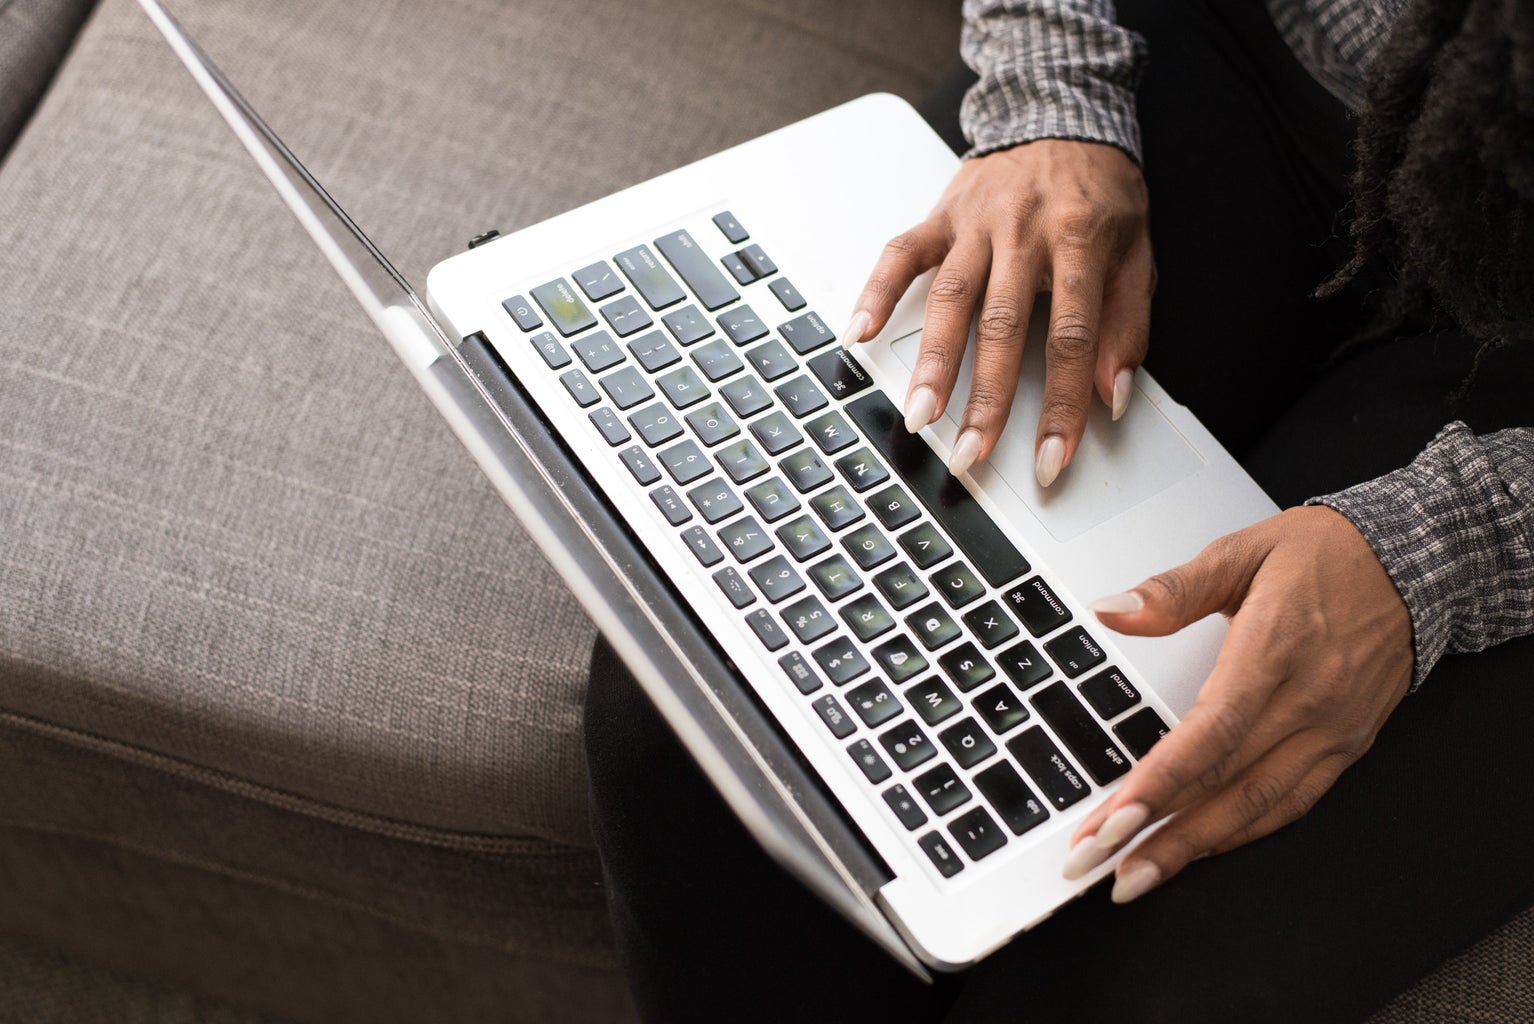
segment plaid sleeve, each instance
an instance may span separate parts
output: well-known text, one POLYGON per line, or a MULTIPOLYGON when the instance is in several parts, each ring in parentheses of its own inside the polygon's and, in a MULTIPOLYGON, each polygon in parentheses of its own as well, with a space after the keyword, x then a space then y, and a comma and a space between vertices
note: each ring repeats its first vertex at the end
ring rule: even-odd
POLYGON ((1115 24, 1112 0, 965 0, 961 54, 980 77, 964 99, 960 117, 973 157, 1044 137, 1100 142, 1115 145, 1139 163, 1142 154, 1133 91, 1146 55, 1142 37, 1115 24))
POLYGON ((1520 635, 1534 633, 1534 429, 1514 429, 1477 437, 1461 422, 1448 425, 1408 467, 1340 492, 1311 499, 1307 504, 1324 504, 1347 516, 1367 538, 1404 599, 1412 619, 1416 664, 1413 687, 1419 685, 1443 653, 1478 651, 1520 635))

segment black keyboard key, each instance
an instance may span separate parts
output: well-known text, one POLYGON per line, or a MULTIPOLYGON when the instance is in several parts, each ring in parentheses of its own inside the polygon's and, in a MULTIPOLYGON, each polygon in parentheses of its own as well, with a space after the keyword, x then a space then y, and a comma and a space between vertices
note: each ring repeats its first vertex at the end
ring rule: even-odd
POLYGON ((936 725, 958 713, 963 709, 963 704, 944 683, 934 677, 913 685, 906 692, 906 698, 928 725, 936 725))
POLYGON ((811 506, 815 512, 832 532, 838 531, 864 518, 864 511, 843 486, 838 485, 819 494, 810 499, 811 506))
POLYGON ((767 327, 748 304, 743 304, 721 314, 717 319, 719 326, 736 345, 745 345, 766 336, 769 332, 767 327))
POLYGON ((960 635, 960 628, 941 606, 932 602, 911 615, 906 617, 905 621, 928 651, 936 651, 960 635))
POLYGON ((652 500, 666 518, 671 525, 676 526, 687 522, 692 518, 692 514, 673 489, 668 485, 653 490, 650 495, 652 500))
POLYGON ((720 262, 740 286, 753 283, 756 279, 755 273, 738 252, 731 252, 720 258, 720 262))
POLYGON ((684 416, 685 420, 705 446, 711 447, 739 434, 739 427, 720 404, 716 402, 711 402, 695 409, 684 416))
POLYGON ((711 219, 731 244, 738 244, 747 240, 749 235, 732 214, 727 210, 716 215, 711 219))
POLYGON ((850 353, 840 348, 813 358, 808 365, 815 376, 823 385, 830 396, 837 399, 847 399, 873 385, 872 378, 850 353))
POLYGON ((894 620, 871 593, 849 602, 840 609, 842 617, 857 638, 867 642, 894 628, 894 620))
POLYGON ((646 309, 632 296, 626 296, 601 307, 600 312, 611 328, 620 337, 627 337, 652 326, 653 320, 646 309))
POLYGON ((708 311, 717 310, 737 300, 740 295, 685 229, 657 238, 654 245, 708 311))
POLYGON ((834 696, 828 694, 814 701, 812 706, 836 738, 844 738, 857 730, 857 726, 844 710, 834 696))
POLYGON ((636 445, 628 448, 620 453, 620 458, 639 484, 648 485, 660 479, 661 475, 659 470, 640 447, 636 445))
POLYGON ((903 534, 897 540, 912 558, 919 568, 925 569, 944 561, 952 555, 952 548, 931 523, 923 523, 903 534))
POLYGON ((808 448, 782 459, 779 467, 798 491, 806 493, 821 486, 833 478, 833 473, 814 450, 808 448))
POLYGON ((999 683, 974 699, 974 707, 996 735, 1003 735, 1029 719, 1030 713, 1007 683, 999 683))
POLYGON ((971 643, 967 642, 947 652, 938 659, 939 664, 947 675, 962 692, 967 692, 995 677, 995 670, 971 643))
POLYGON ((1100 785, 1106 785, 1129 771, 1129 762, 1123 753, 1110 739, 1064 682, 1056 682, 1038 692, 1030 701, 1034 708, 1084 769, 1100 785))
POLYGON ((711 471, 711 466, 707 458, 691 440, 685 440, 658 453, 658 459, 676 483, 686 484, 705 476, 711 471))
POLYGON ((662 322, 678 343, 684 346, 693 344, 710 336, 715 332, 712 322, 693 305, 689 305, 662 317, 662 322))
POLYGON ((803 437, 791 420, 780 410, 762 418, 751 425, 751 432, 769 455, 777 455, 802 443, 803 437))
POLYGON ((742 249, 739 254, 758 279, 764 278, 776 273, 778 268, 762 249, 759 244, 752 244, 742 249))
POLYGON ((925 762, 936 754, 934 745, 913 720, 907 720, 882 734, 879 738, 881 743, 901 769, 907 771, 925 762))
POLYGON ((659 402, 636 411, 627 418, 648 445, 655 446, 664 443, 680 435, 683 429, 678 417, 665 405, 659 402))
POLYGON ((1002 848, 1007 842, 1006 835, 984 807, 977 806, 954 819, 949 826, 949 832, 972 860, 978 861, 1002 848))
POLYGON ((633 366, 626 366, 599 379, 602 388, 619 408, 625 410, 633 407, 654 397, 654 390, 633 366))
POLYGON ((740 417, 750 417, 772 406, 772 398, 763 384, 749 374, 734 379, 720 386, 719 392, 740 417))
POLYGON ((927 821, 927 817, 904 786, 898 784, 883 792, 884 799, 902 825, 908 830, 915 830, 927 821))
POLYGON ((839 412, 832 410, 806 423, 805 428, 822 452, 828 455, 836 453, 856 443, 857 439, 851 428, 839 412))
POLYGON ((877 752, 870 741, 866 739, 861 739, 854 742, 848 749, 848 753, 861 770, 869 782, 877 784, 887 780, 891 774, 890 769, 877 752))
POLYGON ((887 529, 894 530, 905 525, 917 517, 919 513, 914 501, 899 485, 893 485, 868 498, 869 507, 880 521, 887 529))
POLYGON ((718 381, 741 371, 745 365, 740 358, 723 339, 717 339, 692 350, 692 358, 699 368, 710 381, 718 381))
POLYGON ((1049 815, 1048 810, 1009 763, 1002 761, 983 770, 974 777, 974 781, 982 796, 997 812, 1008 828, 1016 835, 1021 835, 1046 820, 1049 815))
POLYGON ((789 642, 787 635, 766 609, 759 609, 746 615, 747 622, 761 643, 770 651, 777 651, 789 642))
POLYGON ((1078 690, 1102 719, 1111 720, 1139 702, 1140 694, 1117 667, 1111 666, 1105 670, 1078 684, 1078 690))
POLYGON ((654 331, 628 342, 627 348, 646 370, 653 373, 673 364, 681 358, 679 353, 662 332, 654 331))
POLYGON ((560 278, 532 289, 532 297, 548 317, 553 327, 564 337, 569 337, 592 326, 597 322, 595 316, 565 280, 560 278))
POLYGON ((836 460, 837 469, 853 488, 860 493, 889 479, 888 471, 882 466, 867 448, 863 447, 836 460))
POLYGON ((906 432, 902 415, 882 392, 875 391, 848 404, 846 410, 872 444, 992 586, 1001 586, 1028 571, 1030 565, 964 486, 949 473, 945 464, 920 436, 906 432))
POLYGON ((1019 635, 1019 628, 1002 609, 998 602, 991 600, 966 613, 963 619, 972 632, 986 649, 993 649, 1019 635))
POLYGON ((1044 636, 1070 620, 1071 614, 1041 577, 1034 576, 1007 592, 1007 600, 1015 612, 1034 637, 1044 636))
POLYGON ((683 300, 686 294, 656 258, 648 246, 640 245, 620 253, 615 258, 619 268, 654 310, 659 310, 683 300))
POLYGON ((794 416, 801 419, 825 407, 828 403, 828 399, 806 375, 800 375, 774 389, 777 396, 794 416))
POLYGON ((683 532, 682 536, 684 541, 703 566, 708 567, 716 564, 725 557, 708 533, 698 526, 694 526, 683 532))
POLYGON ((709 398, 709 388, 690 366, 682 366, 657 378, 656 382, 672 405, 679 410, 709 398))
POLYGON ((778 380, 797 370, 798 364, 778 340, 774 339, 748 350, 745 354, 748 361, 768 381, 778 380))
POLYGON ((1154 709, 1147 707, 1129 717, 1114 727, 1114 732, 1136 759, 1143 758, 1166 733, 1169 729, 1154 709))
POLYGON ((741 510, 743 506, 738 496, 717 477, 687 491, 687 496, 690 501, 708 523, 713 524, 728 518, 741 510))
MULTIPOLYGON (((784 620, 801 643, 807 644, 819 639, 835 629, 835 619, 818 598, 811 596, 799 600, 784 608, 782 613, 784 620)), ((818 677, 815 681, 815 689, 820 685, 818 677)))
POLYGON ((843 545, 861 569, 868 570, 877 567, 895 556, 894 546, 876 524, 870 523, 851 532, 842 538, 843 545))
POLYGON ((809 572, 816 585, 828 599, 834 602, 862 588, 862 581, 842 555, 836 555, 811 567, 809 572))
POLYGON ((816 523, 809 516, 802 516, 776 530, 776 537, 796 560, 803 561, 821 553, 830 547, 830 541, 816 523))
POLYGON ((765 530, 753 517, 748 516, 722 527, 717 533, 726 548, 740 563, 747 563, 771 550, 774 544, 765 530))
POLYGON ((772 477, 747 489, 746 498, 766 522, 772 523, 799 510, 801 506, 798 499, 781 478, 772 477))
POLYGON ((749 575, 760 591, 770 603, 776 604, 801 591, 805 588, 804 580, 793 568, 785 557, 778 555, 749 569, 749 575))
POLYGON ((782 304, 787 311, 793 312, 803 308, 807 303, 794 285, 786 278, 781 277, 769 284, 769 288, 782 304))
POLYGON ((803 655, 797 652, 791 652, 781 657, 778 662, 785 674, 800 692, 807 695, 821 688, 823 683, 803 655))
MULTIPOLYGON (((778 333, 801 355, 808 353, 834 341, 836 337, 816 313, 809 312, 778 326, 778 333)), ((851 365, 857 366, 854 360, 851 365)))
POLYGON ((904 609, 926 597, 930 591, 922 580, 907 564, 902 562, 880 572, 874 578, 875 585, 897 610, 904 609))
POLYGON ((966 718, 942 732, 939 737, 943 744, 961 767, 968 769, 996 754, 995 744, 975 720, 971 718, 966 718))
POLYGON ((846 698, 865 725, 871 728, 879 726, 899 714, 902 705, 882 680, 874 678, 847 691, 846 698))
POLYGON ((571 369, 560 375, 560 381, 573 399, 582 407, 588 407, 600 400, 600 395, 587 377, 578 369, 571 369))
POLYGON ((610 445, 615 446, 629 440, 631 436, 627 429, 612 410, 602 405, 589 414, 589 419, 610 445))
POLYGON ((599 261, 575 271, 572 275, 581 289, 591 301, 600 301, 623 290, 624 286, 609 264, 604 261, 599 261))
POLYGON ((1051 668, 1030 641, 1022 641, 997 656, 998 662, 1014 684, 1024 691, 1048 678, 1051 673, 1051 668))
POLYGON ((919 653, 911 640, 904 636, 898 636, 873 649, 872 653, 875 661, 886 675, 897 684, 903 683, 927 669, 928 664, 925 658, 919 653))
POLYGON ((539 353, 546 365, 551 369, 560 369, 570 364, 571 360, 570 354, 551 332, 542 332, 530 338, 533 346, 539 353))
POLYGON ((869 664, 855 646, 845 638, 839 638, 813 651, 811 655, 834 685, 841 686, 869 671, 869 664))
POLYGON ((971 603, 984 594, 985 589, 971 569, 962 562, 954 562, 935 573, 930 578, 934 590, 938 591, 952 608, 959 609, 971 603))
POLYGON ((950 878, 964 869, 964 863, 948 842, 939 832, 933 831, 920 838, 917 843, 929 857, 943 877, 950 878))
POLYGON ((914 784, 918 792, 937 816, 941 816, 968 802, 973 796, 949 765, 941 764, 915 779, 914 784))
POLYGON ((756 601, 756 596, 743 577, 735 568, 727 567, 713 574, 713 579, 732 604, 737 609, 748 607, 756 601))
POLYGON ((717 450, 715 456, 720 466, 731 479, 738 484, 744 483, 764 473, 770 468, 770 464, 751 442, 743 439, 726 445, 717 450))
POLYGON ((1045 649, 1067 677, 1076 678, 1084 672, 1102 663, 1106 659, 1102 649, 1083 628, 1077 627, 1045 643, 1045 649))
POLYGON ((1034 726, 1006 743, 1007 749, 1039 787, 1046 800, 1058 810, 1067 808, 1089 795, 1090 787, 1041 727, 1034 726))
POLYGON ((522 331, 529 332, 542 326, 543 322, 524 296, 516 295, 503 301, 503 307, 522 331))

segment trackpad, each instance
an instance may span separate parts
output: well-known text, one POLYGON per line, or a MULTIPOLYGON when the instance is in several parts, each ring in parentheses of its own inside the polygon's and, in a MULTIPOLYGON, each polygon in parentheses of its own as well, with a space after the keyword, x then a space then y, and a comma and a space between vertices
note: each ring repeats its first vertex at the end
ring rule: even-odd
MULTIPOLYGON (((987 464, 974 470, 974 479, 989 490, 999 479, 1029 508, 1058 542, 1067 542, 1201 470, 1206 461, 1138 386, 1124 415, 1116 424, 1094 390, 1087 428, 1074 460, 1050 489, 1039 488, 1034 476, 1034 444, 1044 396, 1044 341, 1035 334, 1025 348, 1021 379, 1004 435, 987 464)), ((975 347, 973 341, 966 349, 955 390, 943 415, 931 428, 951 447, 955 440, 970 390, 975 347)), ((894 341, 890 348, 908 372, 914 368, 922 332, 918 330, 894 341)))

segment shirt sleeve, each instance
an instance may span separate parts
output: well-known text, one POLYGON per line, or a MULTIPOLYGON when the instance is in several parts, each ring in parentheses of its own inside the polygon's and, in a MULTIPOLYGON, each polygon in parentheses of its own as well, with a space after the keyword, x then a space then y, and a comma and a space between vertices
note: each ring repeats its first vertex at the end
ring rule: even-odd
POLYGON ((1520 635, 1534 633, 1534 429, 1514 429, 1477 437, 1461 422, 1449 424, 1409 466, 1344 491, 1311 499, 1307 504, 1324 504, 1347 516, 1367 538, 1405 601, 1412 620, 1416 661, 1413 688, 1420 684, 1443 653, 1478 651, 1520 635))
POLYGON ((1147 52, 1142 37, 1115 24, 1112 0, 965 0, 961 52, 980 78, 963 100, 959 119, 975 156, 1042 138, 1060 138, 1107 143, 1116 146, 1140 163, 1141 147, 1133 93, 1147 52))

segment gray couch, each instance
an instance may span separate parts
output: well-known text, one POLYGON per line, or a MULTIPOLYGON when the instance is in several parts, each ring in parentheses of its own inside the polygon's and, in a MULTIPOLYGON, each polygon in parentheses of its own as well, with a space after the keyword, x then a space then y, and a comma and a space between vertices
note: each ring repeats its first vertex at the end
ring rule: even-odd
MULTIPOLYGON (((129 0, 0 0, 0 546, 0 928, 83 961, 297 1020, 608 1022, 634 1017, 615 963, 587 824, 579 715, 592 628, 129 0)), ((920 98, 954 63, 957 5, 933 0, 358 0, 180 0, 176 12, 412 280, 485 228, 513 229, 872 89, 920 98)), ((1525 915, 1400 999, 1378 1022, 1529 1020, 1534 923, 1525 915)), ((899 154, 835 154, 876 165, 899 154)))

